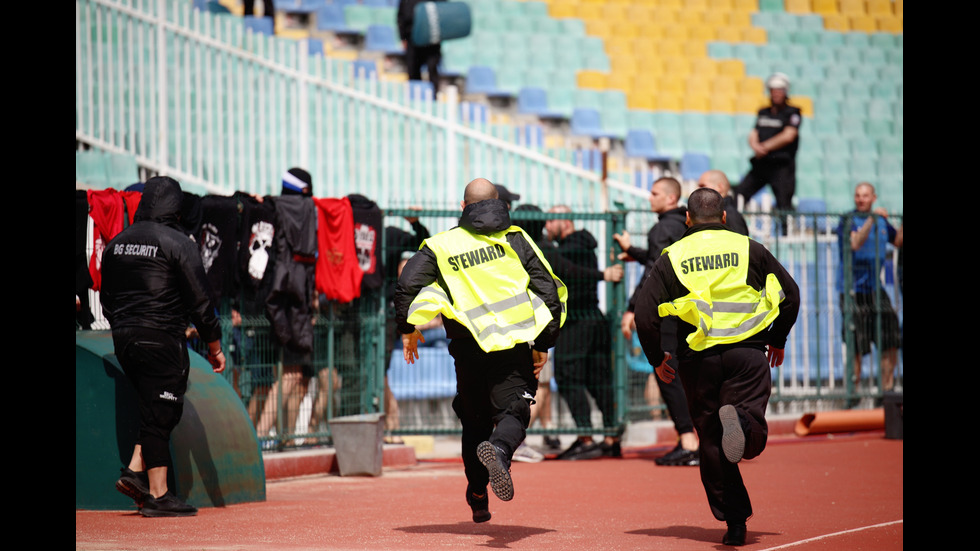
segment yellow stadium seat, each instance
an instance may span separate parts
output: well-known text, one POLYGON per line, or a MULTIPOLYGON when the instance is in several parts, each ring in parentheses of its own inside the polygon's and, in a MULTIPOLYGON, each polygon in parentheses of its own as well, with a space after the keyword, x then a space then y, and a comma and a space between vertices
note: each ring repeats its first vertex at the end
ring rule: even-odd
POLYGON ((756 13, 759 9, 759 4, 758 0, 734 0, 734 12, 756 13))
POLYGON ((766 105, 768 100, 764 96, 750 95, 741 95, 741 94, 735 97, 735 111, 739 113, 750 113, 755 114, 763 107, 766 105))
POLYGON ((705 94, 714 93, 712 88, 713 84, 713 77, 700 75, 696 73, 692 73, 684 79, 684 84, 685 94, 705 94))
POLYGON ((875 16, 890 16, 895 14, 893 7, 894 2, 891 0, 867 0, 866 8, 867 14, 875 16))
POLYGON ((691 66, 692 75, 710 78, 716 77, 719 73, 719 63, 717 60, 707 57, 692 59, 691 66))
POLYGON ((903 16, 893 15, 890 16, 880 16, 876 18, 877 26, 878 30, 882 32, 897 34, 903 34, 903 16))
POLYGON ((668 93, 658 93, 653 96, 654 110, 679 111, 683 110, 683 101, 680 94, 668 93))
POLYGON ((850 32, 850 23, 848 15, 836 13, 834 14, 827 14, 823 16, 824 22, 824 28, 827 30, 841 32, 850 32))
POLYGON ((724 26, 716 29, 716 39, 717 41, 733 43, 742 42, 742 37, 743 27, 729 26, 724 26))
POLYGON ((734 11, 735 9, 735 0, 707 0, 707 13, 718 12, 724 13, 734 11))
POLYGON ((817 14, 826 15, 836 14, 839 13, 837 0, 811 0, 812 4, 812 11, 817 14))
POLYGON ((637 67, 636 78, 661 78, 666 72, 664 58, 649 55, 645 56, 637 57, 637 67))
POLYGON ((659 0, 654 3, 659 8, 669 8, 675 10, 679 10, 683 8, 683 0, 659 0))
POLYGON ((581 2, 576 5, 576 16, 586 22, 593 20, 602 20, 602 4, 593 2, 581 2))
POLYGON ((735 96, 719 95, 715 94, 710 97, 710 102, 708 108, 710 112, 731 113, 735 113, 736 109, 735 96))
POLYGON ((706 94, 685 94, 682 99, 682 111, 703 112, 708 112, 710 104, 710 95, 705 93, 706 94))
POLYGON ((904 13, 904 4, 903 0, 894 0, 893 11, 896 16, 903 17, 904 13))
POLYGON ((589 35, 604 38, 612 36, 612 25, 610 22, 600 19, 588 19, 584 21, 586 33, 589 35))
POLYGON ((662 71, 658 72, 647 71, 637 73, 634 77, 632 87, 632 93, 641 94, 649 94, 656 90, 661 82, 665 79, 664 73, 662 71))
POLYGON ((878 26, 876 17, 865 14, 853 15, 849 16, 849 27, 851 31, 856 31, 868 33, 872 33, 878 31, 878 26))
POLYGON ((554 18, 570 18, 577 17, 577 2, 572 2, 563 0, 559 1, 552 0, 548 5, 548 14, 554 18))
POLYGON ((655 103, 651 94, 647 93, 631 92, 627 97, 627 105, 629 109, 636 110, 653 110, 655 107, 655 103))
POLYGON ((705 53, 706 51, 706 43, 717 40, 717 28, 707 24, 698 24, 700 25, 691 26, 689 30, 689 40, 693 41, 697 41, 705 44, 705 53))
POLYGON ((733 11, 729 13, 729 25, 738 28, 744 28, 752 26, 752 12, 733 11))
POLYGON ((627 92, 633 89, 633 82, 635 79, 635 73, 631 72, 622 72, 612 71, 606 78, 605 84, 606 89, 619 90, 627 92))
POLYGON ((760 97, 765 97, 766 93, 764 80, 758 77, 746 77, 737 81, 737 94, 760 97))
POLYGON ((688 58, 682 57, 675 57, 671 57, 665 58, 664 62, 665 68, 665 74, 681 79, 692 73, 691 62, 688 58))
POLYGON ((590 70, 577 71, 576 75, 577 85, 582 88, 601 90, 607 89, 607 74, 603 72, 590 70))
POLYGON ((793 96, 789 103, 797 107, 801 110, 801 114, 806 117, 813 117, 814 111, 813 102, 812 98, 805 96, 793 96))
POLYGON ((838 11, 843 14, 853 15, 867 14, 866 4, 866 0, 838 0, 838 11))
POLYGON ((683 0, 682 5, 684 10, 692 11, 691 10, 703 12, 708 9, 708 0, 683 0))
POLYGON ((784 8, 786 12, 796 14, 808 14, 813 12, 811 0, 784 0, 784 8))
POLYGON ((690 33, 688 27, 681 25, 670 25, 665 27, 664 38, 667 40, 671 40, 679 42, 683 42, 689 39, 690 33))
POLYGON ((656 55, 666 59, 683 57, 683 43, 664 38, 656 42, 654 53, 656 55))
POLYGON ((606 3, 601 5, 600 13, 602 18, 612 22, 627 20, 627 4, 623 3, 606 3))
POLYGON ((703 24, 713 28, 717 30, 717 29, 728 26, 730 23, 730 10, 724 10, 720 9, 711 9, 704 14, 704 19, 703 24))
POLYGON ((712 94, 734 97, 737 95, 740 88, 740 81, 743 80, 733 76, 721 75, 716 75, 711 79, 710 88, 712 94))
POLYGON ((685 91, 684 84, 684 76, 680 76, 675 74, 666 73, 663 78, 659 79, 656 84, 656 89, 657 93, 671 94, 679 96, 683 96, 685 91))
POLYGON ((691 27, 703 24, 704 20, 703 14, 705 9, 687 7, 678 12, 677 22, 681 25, 687 27, 691 27))
POLYGON ((767 33, 765 29, 760 27, 749 27, 744 29, 742 34, 744 43, 745 42, 756 44, 767 44, 767 33))
POLYGON ((683 52, 685 56, 692 60, 704 58, 708 57, 708 50, 707 41, 695 40, 689 40, 683 43, 683 52))
POLYGON ((718 75, 725 75, 737 77, 743 77, 745 74, 745 66, 743 60, 732 59, 728 60, 720 60, 718 66, 718 75))
POLYGON ((609 37, 604 41, 605 45, 605 50, 610 57, 611 62, 618 56, 630 55, 630 56, 634 55, 634 37, 628 36, 614 35, 609 37))
POLYGON ((615 74, 620 73, 634 75, 642 71, 642 66, 635 56, 631 54, 627 55, 618 55, 610 56, 610 74, 615 74))
POLYGON ((611 24, 610 37, 635 38, 641 35, 644 31, 643 26, 628 20, 623 20, 621 21, 616 21, 611 24))
POLYGON ((656 14, 657 13, 656 6, 648 4, 634 2, 626 5, 626 17, 630 20, 639 23, 652 23, 657 19, 656 14))

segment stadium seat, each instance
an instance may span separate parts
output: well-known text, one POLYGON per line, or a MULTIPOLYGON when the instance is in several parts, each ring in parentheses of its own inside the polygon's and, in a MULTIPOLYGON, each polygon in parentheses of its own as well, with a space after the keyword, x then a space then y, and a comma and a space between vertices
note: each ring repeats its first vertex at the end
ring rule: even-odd
POLYGON ((573 135, 584 136, 590 137, 594 139, 605 138, 615 138, 620 137, 615 134, 606 130, 602 124, 600 112, 598 109, 583 107, 577 107, 573 110, 570 122, 570 130, 573 135))
POLYGON ((711 168, 711 160, 709 156, 703 153, 695 152, 686 152, 681 156, 680 164, 681 178, 686 181, 696 181, 703 173, 711 168))
POLYGON ((491 67, 479 65, 469 67, 466 77, 465 90, 467 94, 475 94, 484 95, 488 97, 504 97, 512 95, 498 88, 495 71, 491 67))
POLYGON ((336 4, 326 4, 318 9, 315 13, 315 30, 320 31, 342 34, 351 34, 356 33, 355 29, 347 25, 342 5, 336 4))
POLYGON ((365 34, 365 38, 363 49, 368 52, 375 52, 387 55, 402 55, 405 53, 400 40, 394 27, 390 25, 372 24, 367 27, 365 34))
POLYGON ((627 156, 637 158, 642 158, 649 162, 668 162, 673 159, 664 153, 660 152, 657 148, 655 137, 651 131, 644 129, 638 129, 634 128, 627 131, 625 142, 625 148, 627 156))
POLYGON ((245 30, 254 33, 270 36, 274 35, 274 24, 272 18, 261 16, 243 16, 243 22, 245 30))
POLYGON ((540 118, 551 119, 560 119, 567 118, 566 113, 550 108, 548 102, 548 95, 546 90, 542 88, 530 87, 524 87, 518 92, 517 101, 518 112, 522 114, 534 115, 540 118))

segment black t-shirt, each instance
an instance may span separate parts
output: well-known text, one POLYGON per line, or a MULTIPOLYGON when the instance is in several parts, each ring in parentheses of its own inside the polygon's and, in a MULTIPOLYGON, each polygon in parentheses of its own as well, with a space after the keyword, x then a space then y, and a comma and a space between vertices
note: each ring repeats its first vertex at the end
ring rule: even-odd
MULTIPOLYGON (((802 122, 801 112, 799 108, 790 105, 786 105, 779 109, 774 111, 772 107, 766 107, 759 110, 755 127, 757 131, 759 141, 763 142, 778 134, 787 127, 793 127, 799 130, 802 122)), ((789 160, 795 158, 799 143, 799 137, 784 147, 769 153, 766 158, 774 160, 789 160)))

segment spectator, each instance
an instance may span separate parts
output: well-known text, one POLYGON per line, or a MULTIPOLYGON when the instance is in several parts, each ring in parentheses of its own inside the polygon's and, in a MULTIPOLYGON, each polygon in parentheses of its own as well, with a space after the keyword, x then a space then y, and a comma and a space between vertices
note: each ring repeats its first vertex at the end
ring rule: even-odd
POLYGON ((508 210, 491 182, 480 177, 466 185, 459 226, 429 238, 405 266, 396 288, 395 309, 406 362, 413 363, 419 356, 418 344, 423 337, 416 327, 442 313, 456 369, 457 393, 452 405, 462 424, 462 455, 467 482, 466 497, 476 523, 490 520, 487 484, 501 501, 510 501, 515 493, 509 469, 514 452, 524 440, 537 387, 537 376, 557 338, 564 318, 564 293, 546 260, 524 233, 512 230, 508 210), (534 318, 533 327, 517 323, 534 318))
MULTIPOLYGON (((537 420, 543 429, 549 430, 557 428, 552 418, 551 383, 553 375, 553 348, 549 355, 549 359, 540 373, 538 379, 539 384, 534 403, 531 407, 531 415, 529 426, 533 426, 537 420)), ((547 238, 544 230, 545 224, 544 220, 519 220, 514 223, 523 229, 535 242, 553 267, 556 261, 552 243, 547 238)), ((546 433, 543 437, 544 446, 550 450, 560 450, 561 445, 559 437, 546 433)), ((516 207, 515 212, 542 212, 538 206, 530 204, 525 204, 516 207)), ((522 451, 534 459, 538 457, 534 454, 527 453, 527 445, 522 445, 515 455, 515 460, 522 451)), ((503 186, 497 185, 498 193, 504 195, 501 189, 510 194, 503 186)))
POLYGON ((784 211, 793 210, 792 202, 796 186, 796 155, 799 144, 799 131, 802 121, 801 109, 788 104, 790 82, 786 74, 776 73, 767 78, 766 85, 770 95, 771 104, 759 110, 755 126, 749 133, 748 142, 755 155, 751 158, 751 169, 743 178, 735 192, 745 201, 749 200, 762 188, 768 184, 772 189, 778 209, 784 211))
MULTIPOLYGON (((521 199, 521 195, 513 193, 504 186, 500 184, 494 184, 497 189, 500 200, 504 201, 508 209, 509 210, 513 208, 513 204, 521 199)), ((537 235, 532 235, 532 238, 537 239, 537 235)))
POLYGON ((715 190, 723 197, 726 216, 726 223, 732 231, 747 236, 749 235, 748 227, 743 217, 738 211, 735 198, 730 194, 731 190, 730 182, 724 172, 712 169, 705 172, 700 176, 697 185, 700 188, 706 187, 715 190))
MULTIPOLYGON (((273 0, 262 0, 263 8, 262 17, 269 18, 272 23, 274 31, 275 25, 275 9, 273 0)), ((254 16, 255 12, 254 8, 255 0, 243 0, 243 16, 254 16)))
POLYGON ((287 424, 280 426, 278 430, 292 431, 299 413, 299 405, 306 393, 309 382, 314 375, 312 362, 314 313, 317 308, 317 298, 315 290, 315 257, 317 249, 316 220, 316 208, 312 200, 312 177, 305 169, 292 168, 284 173, 280 197, 274 200, 277 221, 274 239, 274 256, 272 266, 272 282, 265 304, 275 342, 281 352, 282 370, 281 378, 269 392, 256 427, 258 437, 267 437, 277 423, 280 395, 286 400, 287 424))
POLYGON ((427 0, 399 0, 397 11, 397 26, 405 53, 405 60, 408 79, 418 81, 422 80, 422 67, 426 66, 428 73, 428 80, 432 85, 435 92, 439 90, 439 65, 441 61, 441 44, 421 45, 414 44, 412 40, 412 30, 415 23, 415 7, 427 0))
POLYGON ((840 255, 837 276, 842 312, 851 314, 851 325, 842 324, 843 338, 848 343, 848 332, 853 331, 854 383, 859 386, 863 357, 871 352, 871 343, 875 344, 879 352, 881 372, 881 386, 884 391, 894 390, 894 371, 897 364, 897 348, 900 344, 898 319, 887 292, 881 286, 880 275, 885 264, 888 244, 896 244, 897 231, 888 221, 888 211, 882 207, 871 210, 877 198, 873 184, 862 182, 856 186, 854 197, 855 209, 842 218, 837 228, 840 255), (845 293, 844 265, 850 262, 853 286, 845 293), (848 259, 843 256, 846 251, 852 256, 848 259), (853 301, 848 301, 848 295, 853 297, 853 301), (880 333, 882 342, 877 341, 880 333))
POLYGON ((103 254, 101 300, 104 313, 111 326, 115 353, 126 375, 135 388, 139 404, 140 420, 139 435, 129 465, 121 469, 122 474, 116 485, 117 489, 134 500, 143 516, 193 516, 198 510, 177 497, 168 486, 167 474, 171 464, 170 437, 182 416, 190 365, 185 333, 191 322, 208 348, 207 357, 215 373, 222 373, 226 362, 221 346, 221 329, 216 308, 198 248, 179 227, 182 193, 179 182, 167 177, 155 177, 148 180, 133 223, 110 241, 103 254))
MULTIPOLYGON (((588 395, 593 398, 602 414, 603 424, 606 430, 616 429, 612 366, 609 361, 611 348, 606 317, 599 308, 597 282, 606 279, 606 274, 598 269, 596 250, 598 243, 589 231, 575 228, 571 219, 553 219, 546 222, 548 238, 558 243, 554 253, 566 262, 581 267, 578 271, 564 270, 565 263, 554 263, 553 268, 568 288, 568 320, 563 329, 563 337, 555 347, 554 373, 559 390, 567 403, 579 431, 589 430, 592 426, 588 395)), ((620 435, 606 435, 602 444, 595 443, 591 435, 581 434, 570 447, 558 455, 558 459, 569 460, 592 459, 604 456, 621 457, 620 435)), ((621 280, 622 266, 610 267, 610 279, 621 280)), ((571 209, 563 204, 549 210, 553 213, 570 213, 571 209)))
MULTIPOLYGON (((649 249, 642 249, 633 245, 627 231, 613 236, 622 250, 620 259, 637 261, 644 263, 644 271, 641 280, 629 302, 621 321, 621 330, 627 341, 631 340, 635 316, 636 295, 664 249, 682 237, 686 230, 686 207, 680 205, 681 185, 675 178, 663 177, 654 182, 649 199, 652 211, 658 215, 658 221, 649 231, 647 241, 649 249)), ((668 383, 650 374, 659 390, 678 435, 678 442, 673 450, 655 460, 658 465, 669 466, 695 466, 699 464, 698 440, 687 404, 684 388, 680 381, 668 383)), ((669 317, 663 323, 661 340, 665 351, 674 354, 677 344, 677 321, 669 317)), ((676 369, 676 360, 671 359, 672 368, 676 369)))
POLYGON ((768 431, 765 415, 771 391, 771 369, 782 364, 786 340, 799 312, 799 287, 780 263, 760 244, 727 228, 721 195, 710 189, 695 189, 688 201, 687 221, 690 229, 661 255, 638 293, 636 325, 641 344, 659 379, 672 383, 678 374, 683 384, 700 440, 700 475, 713 516, 729 526, 721 542, 726 545, 745 545, 747 519, 754 513, 737 463, 760 455, 767 443, 768 431), (676 351, 678 368, 670 366, 660 340, 661 318, 669 316, 680 319, 676 351), (712 308, 702 297, 712 297, 714 306, 724 303, 733 306, 725 310, 712 308))

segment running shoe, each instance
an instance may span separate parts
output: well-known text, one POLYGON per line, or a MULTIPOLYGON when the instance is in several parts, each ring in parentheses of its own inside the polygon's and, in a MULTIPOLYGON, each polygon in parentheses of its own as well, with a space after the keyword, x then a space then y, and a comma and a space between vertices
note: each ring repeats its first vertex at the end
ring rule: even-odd
POLYGON ((490 485, 495 495, 504 502, 513 499, 514 492, 513 483, 505 457, 504 452, 492 444, 488 441, 484 441, 479 444, 477 448, 478 457, 481 462, 488 470, 490 481, 490 485))
POLYGON ((722 449, 727 459, 732 463, 737 463, 743 458, 745 443, 745 437, 738 414, 734 406, 726 404, 719 409, 719 416, 722 426, 723 433, 722 438, 722 449))
POLYGON ((116 489, 120 492, 134 500, 137 506, 141 508, 148 497, 152 497, 150 494, 148 476, 145 471, 136 473, 127 467, 121 467, 121 477, 116 481, 116 489))
POLYGON ((522 443, 515 452, 512 459, 515 461, 531 463, 535 463, 543 461, 545 456, 525 443, 522 443))
POLYGON ((197 514, 197 509, 181 500, 170 491, 158 498, 148 496, 140 510, 141 514, 146 517, 180 517, 193 516, 197 514))
POLYGON ((471 492, 467 487, 466 496, 466 500, 472 511, 472 517, 474 522, 479 523, 485 522, 491 520, 491 515, 488 509, 489 498, 485 488, 482 494, 471 492))

